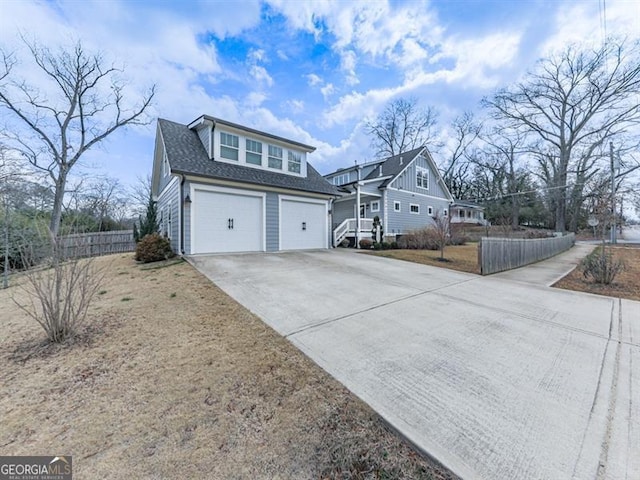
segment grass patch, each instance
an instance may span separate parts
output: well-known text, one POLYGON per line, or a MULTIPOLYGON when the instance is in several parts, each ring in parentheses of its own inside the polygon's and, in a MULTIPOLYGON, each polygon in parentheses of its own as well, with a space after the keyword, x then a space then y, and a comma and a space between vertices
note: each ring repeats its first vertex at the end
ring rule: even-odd
POLYGON ((398 250, 376 251, 371 252, 373 255, 390 258, 439 267, 447 268, 460 271, 479 274, 480 272, 477 262, 477 243, 468 243, 470 244, 455 246, 447 246, 445 250, 445 257, 444 261, 440 259, 440 251, 424 250, 398 250))
POLYGON ((622 259, 625 264, 625 269, 618 274, 613 284, 609 285, 597 284, 584 278, 580 267, 575 269, 559 281, 553 285, 554 287, 616 297, 640 301, 640 248, 636 247, 612 247, 614 258, 622 259))
POLYGON ((172 294, 171 292, 170 298, 175 298, 177 295, 176 291, 175 293, 174 291, 172 294))
POLYGON ((0 398, 0 444, 3 455, 24 455, 55 450, 73 455, 75 479, 95 478, 98 472, 108 471, 110 478, 147 479, 151 473, 158 478, 413 478, 451 479, 455 477, 424 459, 386 427, 377 414, 274 331, 182 261, 150 273, 126 256, 119 255, 95 260, 111 266, 107 269, 104 287, 111 295, 97 297, 89 312, 90 320, 74 341, 51 347, 42 345, 43 331, 9 300, 24 294, 15 287, 0 291, 0 381, 3 386, 0 398), (172 315, 166 314, 168 296, 177 291, 182 293, 171 301, 172 315), (135 303, 120 300, 135 297, 135 303), (151 275, 159 282, 149 282, 151 275))
POLYGON ((107 290, 100 290, 98 293, 98 295, 103 295, 107 293, 107 290))
POLYGON ((133 300, 133 298, 131 297, 123 297, 121 300, 121 302, 127 302, 133 300))

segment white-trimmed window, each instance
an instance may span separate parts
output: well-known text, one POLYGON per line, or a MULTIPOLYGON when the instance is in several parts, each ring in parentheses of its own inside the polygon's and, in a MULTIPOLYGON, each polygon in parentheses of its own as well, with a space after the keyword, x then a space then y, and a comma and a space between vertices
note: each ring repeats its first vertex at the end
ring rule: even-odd
POLYGON ((262 143, 251 139, 246 139, 246 163, 251 164, 258 165, 262 165, 262 143))
POLYGON ((401 210, 401 202, 399 201, 394 201, 394 211, 396 212, 400 212, 401 210))
POLYGON ((429 190, 429 173, 428 169, 421 167, 416 167, 416 186, 425 189, 429 190))
POLYGON ((343 185, 349 183, 350 179, 350 177, 349 173, 346 173, 335 176, 331 182, 335 185, 343 185))
POLYGON ((370 202, 370 206, 371 212, 379 212, 380 210, 380 203, 377 199, 376 201, 372 201, 370 202))
POLYGON ((232 160, 238 160, 239 141, 239 137, 235 135, 224 132, 220 132, 220 153, 221 157, 232 160))
POLYGON ((433 207, 431 206, 426 207, 428 208, 428 215, 431 216, 433 215, 433 207))
POLYGON ((410 213, 415 214, 419 214, 420 212, 420 208, 419 204, 410 204, 410 213))
POLYGON ((289 150, 288 153, 288 171, 295 173, 300 173, 301 169, 301 160, 302 156, 300 152, 293 151, 289 150))
POLYGON ((168 175, 170 171, 168 159, 166 152, 165 152, 163 156, 162 168, 162 172, 163 176, 167 176, 168 175))
POLYGON ((281 170, 282 169, 283 155, 283 149, 280 147, 272 145, 268 145, 268 167, 281 170))
POLYGON ((167 220, 166 223, 166 232, 165 234, 167 238, 171 239, 172 235, 172 214, 171 203, 169 202, 167 206, 166 215, 167 220))

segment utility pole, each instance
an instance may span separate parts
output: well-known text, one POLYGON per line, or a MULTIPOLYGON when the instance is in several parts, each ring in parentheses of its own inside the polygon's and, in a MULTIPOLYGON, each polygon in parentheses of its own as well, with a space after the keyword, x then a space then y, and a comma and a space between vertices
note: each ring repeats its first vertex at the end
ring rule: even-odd
POLYGON ((612 217, 610 230, 611 240, 611 244, 617 243, 616 238, 616 211, 615 188, 615 172, 614 153, 614 149, 613 142, 610 142, 610 158, 611 180, 611 213, 612 217))

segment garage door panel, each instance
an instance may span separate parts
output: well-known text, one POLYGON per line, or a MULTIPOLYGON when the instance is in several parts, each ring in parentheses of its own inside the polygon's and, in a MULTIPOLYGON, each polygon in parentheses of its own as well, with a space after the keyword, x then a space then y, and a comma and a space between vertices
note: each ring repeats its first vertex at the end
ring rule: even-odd
POLYGON ((195 190, 193 203, 194 213, 194 253, 242 252, 247 251, 262 251, 264 226, 263 215, 263 198, 258 196, 200 190, 195 190))
POLYGON ((281 249, 285 250, 308 249, 327 248, 327 222, 326 203, 321 203, 284 199, 281 201, 281 249))

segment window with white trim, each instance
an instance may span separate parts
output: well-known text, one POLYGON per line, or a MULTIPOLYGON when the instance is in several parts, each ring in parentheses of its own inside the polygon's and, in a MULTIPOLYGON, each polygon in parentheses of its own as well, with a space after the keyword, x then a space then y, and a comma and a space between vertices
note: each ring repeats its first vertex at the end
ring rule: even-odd
POLYGON ((167 220, 166 225, 167 226, 166 230, 166 234, 165 234, 167 238, 171 239, 172 235, 172 215, 171 202, 169 202, 167 206, 167 212, 166 216, 167 220))
POLYGON ((428 215, 432 216, 433 214, 433 208, 432 206, 428 206, 428 215))
POLYGON ((400 212, 401 210, 401 202, 397 201, 394 201, 394 211, 396 212, 400 212))
POLYGON ((268 145, 268 167, 281 170, 282 169, 283 155, 283 149, 280 147, 272 145, 268 145))
POLYGON ((335 185, 343 185, 349 183, 350 179, 350 177, 349 173, 346 173, 335 176, 331 182, 335 185))
POLYGON ((416 167, 416 186, 425 189, 429 190, 429 173, 428 169, 421 167, 416 167))
POLYGON ((163 176, 167 176, 168 175, 170 170, 169 165, 168 158, 166 152, 164 152, 162 166, 162 170, 163 176))
POLYGON ((420 212, 420 206, 417 204, 410 204, 410 213, 415 214, 419 214, 420 212))
POLYGON ((295 173, 300 173, 301 169, 301 160, 302 156, 300 152, 297 152, 289 150, 288 153, 288 171, 295 173))
POLYGON ((379 212, 380 210, 380 202, 376 200, 377 201, 372 201, 370 202, 370 206, 371 212, 379 212))
POLYGON ((220 153, 221 157, 232 160, 238 160, 239 141, 239 137, 235 135, 224 132, 220 132, 220 153))
POLYGON ((251 139, 246 139, 246 163, 256 165, 262 165, 262 143, 251 139))

